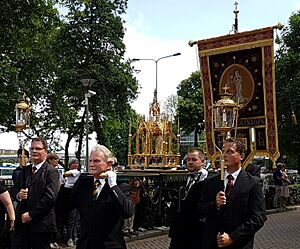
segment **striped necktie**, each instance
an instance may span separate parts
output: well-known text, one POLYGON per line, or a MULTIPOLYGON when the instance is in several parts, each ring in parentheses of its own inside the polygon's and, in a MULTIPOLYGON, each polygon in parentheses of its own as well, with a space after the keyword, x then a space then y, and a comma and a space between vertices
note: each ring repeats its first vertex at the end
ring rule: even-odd
POLYGON ((100 188, 99 188, 101 184, 99 180, 97 180, 94 182, 93 195, 93 200, 96 200, 100 191, 100 188))

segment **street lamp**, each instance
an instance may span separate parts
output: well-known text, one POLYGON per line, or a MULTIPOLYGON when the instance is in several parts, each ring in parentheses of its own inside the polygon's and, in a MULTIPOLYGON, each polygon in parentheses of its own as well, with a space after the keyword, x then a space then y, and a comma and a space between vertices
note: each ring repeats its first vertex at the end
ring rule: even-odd
POLYGON ((96 80, 94 79, 83 79, 81 80, 80 80, 82 84, 86 89, 85 97, 85 101, 86 115, 86 121, 85 125, 86 131, 86 158, 85 163, 86 171, 88 171, 89 155, 89 145, 88 147, 89 141, 89 105, 88 101, 90 96, 97 94, 89 89, 93 84, 96 80))
POLYGON ((132 59, 132 61, 136 61, 147 60, 154 61, 156 65, 156 79, 155 92, 156 94, 155 94, 157 97, 157 92, 158 78, 158 73, 157 75, 158 69, 157 71, 158 67, 157 68, 158 61, 159 61, 166 58, 177 56, 181 55, 181 53, 177 53, 170 55, 161 57, 157 59, 148 58, 144 58, 142 59, 136 58, 132 59))

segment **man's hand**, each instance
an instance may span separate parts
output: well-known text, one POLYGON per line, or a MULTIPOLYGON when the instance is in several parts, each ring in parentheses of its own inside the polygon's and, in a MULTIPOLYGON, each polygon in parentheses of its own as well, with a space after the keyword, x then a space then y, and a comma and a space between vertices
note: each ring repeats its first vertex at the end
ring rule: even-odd
POLYGON ((26 223, 31 221, 32 219, 29 215, 29 213, 27 212, 23 214, 22 213, 21 219, 22 217, 22 223, 26 223))
POLYGON ((220 232, 217 236, 217 239, 218 247, 222 248, 220 247, 223 247, 228 246, 234 243, 234 242, 229 236, 227 233, 223 233, 221 236, 220 232))
POLYGON ((219 191, 216 196, 216 202, 217 208, 220 208, 221 206, 226 204, 226 199, 225 192, 221 191, 219 191))
POLYGON ((28 188, 24 189, 21 189, 17 195, 17 199, 22 200, 26 200, 28 197, 28 188))
POLYGON ((112 187, 117 185, 117 174, 115 172, 111 171, 107 171, 106 174, 107 172, 107 178, 109 186, 112 187))

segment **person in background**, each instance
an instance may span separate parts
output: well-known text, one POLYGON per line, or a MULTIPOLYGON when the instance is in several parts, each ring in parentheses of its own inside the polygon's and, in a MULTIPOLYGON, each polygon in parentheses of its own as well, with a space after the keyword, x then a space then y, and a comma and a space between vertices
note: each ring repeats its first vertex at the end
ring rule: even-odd
MULTIPOLYGON (((59 174, 57 170, 47 163, 47 143, 44 139, 38 138, 34 138, 31 143, 30 152, 30 158, 33 165, 26 167, 25 178, 26 188, 20 188, 15 197, 18 201, 15 228, 12 235, 12 249, 49 249, 51 235, 56 231, 56 226, 54 209, 54 205, 59 189, 59 174)), ((24 185, 22 176, 20 186, 24 185)))
MULTIPOLYGON (((47 161, 50 165, 58 170, 59 166, 58 161, 59 163, 59 158, 57 154, 55 153, 49 153, 47 156, 47 161)), ((51 239, 50 248, 55 249, 60 248, 59 244, 58 246, 58 241, 60 237, 60 233, 57 231, 58 232, 54 233, 51 239)), ((60 179, 59 180, 60 188, 64 182, 64 179, 61 173, 59 172, 60 179)), ((56 222, 57 230, 60 226, 59 224, 59 220, 58 218, 60 214, 56 213, 56 222)))
POLYGON ((188 152, 186 158, 187 164, 187 168, 189 172, 185 188, 186 192, 180 201, 180 207, 177 211, 174 218, 169 231, 169 236, 171 239, 170 245, 170 249, 183 249, 187 248, 192 249, 200 248, 200 241, 203 225, 203 220, 198 219, 197 214, 197 207, 196 205, 200 197, 201 189, 203 180, 208 176, 208 172, 204 167, 205 163, 204 152, 199 148, 191 148, 188 152))
MULTIPOLYGON (((0 205, 4 207, 4 208, 0 208, 0 210, 3 210, 5 208, 6 212, 8 216, 10 229, 11 231, 14 229, 15 223, 15 213, 14 209, 10 195, 8 191, 2 182, 0 180, 0 205)), ((0 225, 2 229, 2 226, 5 222, 5 213, 1 213, 0 216, 1 218, 0 225)), ((1 228, 0 233, 2 230, 1 228)))
POLYGON ((273 173, 273 177, 275 188, 275 193, 273 201, 273 207, 276 208, 281 207, 282 205, 282 200, 283 198, 281 197, 282 185, 282 174, 281 170, 283 166, 283 164, 282 163, 278 163, 276 168, 273 173))
POLYGON ((280 195, 282 199, 281 208, 286 208, 288 199, 290 197, 289 188, 290 181, 286 172, 286 166, 284 163, 281 169, 282 179, 282 186, 280 195))
POLYGON ((255 233, 263 226, 266 219, 266 213, 265 202, 261 187, 260 178, 253 176, 242 168, 242 161, 245 155, 245 148, 242 142, 238 140, 234 141, 225 141, 223 148, 224 160, 226 168, 223 181, 220 174, 212 177, 206 178, 203 184, 200 200, 198 204, 198 213, 201 218, 206 218, 202 236, 201 245, 201 249, 216 249, 221 247, 233 249, 249 249, 253 248, 255 233))
MULTIPOLYGON (((65 183, 64 182, 64 187, 65 191, 70 192, 73 190, 75 184, 79 178, 79 177, 81 173, 79 170, 80 166, 78 159, 75 158, 70 160, 69 165, 69 170, 64 173, 65 183)), ((74 208, 72 209, 66 213, 65 218, 67 234, 66 233, 67 239, 66 239, 68 247, 69 246, 74 246, 74 242, 76 241, 77 237, 76 227, 75 227, 78 214, 78 209, 74 208)))
POLYGON ((5 186, 3 182, 0 179, 0 248, 6 249, 11 248, 11 232, 14 228, 15 222, 15 213, 12 201, 10 195, 5 186))
POLYGON ((89 174, 94 177, 80 177, 75 187, 72 195, 73 205, 79 209, 81 225, 80 237, 77 242, 77 249, 125 249, 126 246, 122 231, 124 219, 131 217, 133 214, 133 205, 130 193, 127 188, 128 184, 124 183, 117 185, 117 174, 112 171, 112 165, 114 161, 112 153, 104 145, 97 145, 92 148, 89 160, 89 174))
POLYGON ((17 152, 17 154, 19 166, 13 171, 12 178, 14 185, 20 184, 18 183, 19 179, 22 178, 22 165, 27 166, 29 166, 29 151, 25 149, 19 148, 17 152), (23 151, 24 149, 24 153, 23 151))
POLYGON ((55 153, 49 153, 47 156, 47 162, 52 166, 58 170, 60 174, 60 185, 64 184, 64 178, 60 171, 59 170, 59 166, 60 166, 59 162, 59 158, 57 154, 55 153))

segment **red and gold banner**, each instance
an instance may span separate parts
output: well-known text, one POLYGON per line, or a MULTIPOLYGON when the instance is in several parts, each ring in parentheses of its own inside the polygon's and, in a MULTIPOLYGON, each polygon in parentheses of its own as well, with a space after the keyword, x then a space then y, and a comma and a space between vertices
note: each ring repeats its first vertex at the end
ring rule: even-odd
POLYGON ((207 152, 210 159, 214 162, 218 154, 214 144, 220 144, 220 134, 214 131, 212 110, 211 107, 220 98, 219 94, 224 87, 228 87, 234 101, 241 105, 238 115, 237 138, 243 141, 247 149, 245 164, 252 160, 254 155, 269 156, 272 161, 276 161, 279 156, 276 113, 275 84, 275 68, 274 64, 273 31, 274 27, 270 27, 261 29, 197 41, 200 61, 202 85, 205 111, 205 126, 206 132, 207 152))

